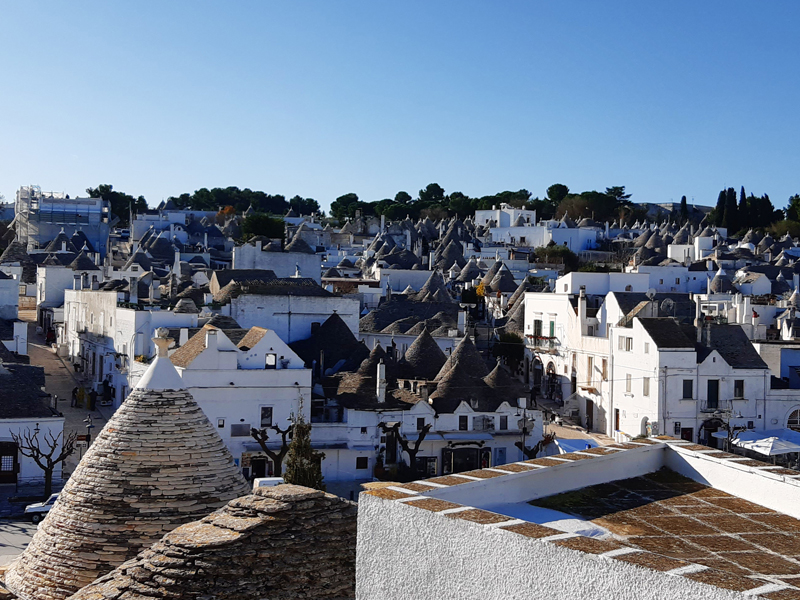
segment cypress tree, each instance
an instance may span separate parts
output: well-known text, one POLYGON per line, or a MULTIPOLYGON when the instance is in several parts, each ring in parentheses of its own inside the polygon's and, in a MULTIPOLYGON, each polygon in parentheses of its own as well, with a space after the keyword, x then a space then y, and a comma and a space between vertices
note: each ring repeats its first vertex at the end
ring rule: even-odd
POLYGON ((738 210, 736 198, 736 194, 734 188, 728 188, 725 194, 725 208, 722 226, 728 229, 728 235, 731 235, 737 231, 738 231, 738 210))
POLYGON ((295 422, 293 437, 287 455, 284 476, 284 482, 325 491, 325 486, 321 470, 321 460, 325 454, 317 452, 312 449, 310 435, 311 425, 305 422, 303 415, 299 414, 295 422))
POLYGON ((726 200, 726 192, 724 189, 720 191, 714 211, 714 215, 713 224, 717 225, 721 225, 723 221, 724 217, 726 200))
POLYGON ((686 196, 685 195, 681 197, 680 208, 680 216, 681 224, 688 220, 688 208, 686 196))
POLYGON ((741 228, 748 227, 752 227, 748 205, 744 187, 742 185, 740 193, 738 211, 738 218, 741 228))

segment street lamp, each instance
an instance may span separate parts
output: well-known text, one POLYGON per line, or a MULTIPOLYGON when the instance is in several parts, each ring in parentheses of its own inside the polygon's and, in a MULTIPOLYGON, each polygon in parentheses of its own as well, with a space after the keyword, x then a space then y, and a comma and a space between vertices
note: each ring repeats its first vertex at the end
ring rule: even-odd
POLYGON ((92 416, 91 414, 87 414, 87 418, 82 421, 86 423, 87 435, 86 433, 87 449, 91 442, 91 429, 94 428, 92 416))

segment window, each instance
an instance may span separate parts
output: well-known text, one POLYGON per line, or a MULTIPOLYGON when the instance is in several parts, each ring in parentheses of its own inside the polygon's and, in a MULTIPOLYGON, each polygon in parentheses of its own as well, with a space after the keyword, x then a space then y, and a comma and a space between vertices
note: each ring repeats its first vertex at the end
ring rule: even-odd
POLYGON ((793 411, 788 418, 787 427, 795 431, 800 431, 800 409, 793 411))
POLYGON ((20 284, 19 287, 19 295, 24 296, 28 295, 27 294, 27 285, 25 284, 20 284))
POLYGON ((225 425, 225 420, 224 418, 221 418, 217 419, 217 427, 221 429, 224 429, 225 425))
POLYGON ((458 427, 459 431, 467 431, 468 429, 468 416, 464 415, 460 415, 462 416, 459 416, 459 423, 458 427))
POLYGON ((693 399, 693 380, 683 380, 683 399, 693 399))
POLYGON ((645 342, 644 345, 644 352, 645 354, 649 354, 649 342, 645 342))
POLYGON ((643 395, 645 396, 649 396, 650 394, 650 378, 648 377, 644 377, 643 380, 643 395))
POLYGON ((533 333, 535 340, 537 340, 542 337, 542 321, 539 319, 535 319, 533 325, 533 333))
POLYGON ((273 353, 267 353, 265 360, 265 369, 275 369, 277 362, 277 355, 273 353))
POLYGON ((632 381, 631 374, 626 374, 626 393, 631 393, 631 391, 632 381))
POLYGON ((680 284, 680 278, 678 277, 675 278, 675 283, 676 285, 680 284))
POLYGON ((630 285, 626 285, 625 287, 625 291, 627 292, 631 292, 632 290, 632 286, 630 285))
POLYGON ((473 417, 473 431, 494 431, 494 417, 486 415, 481 415, 473 417))
POLYGON ((587 377, 589 387, 593 386, 593 380, 594 360, 591 356, 587 358, 587 377))
POLYGON ((739 379, 734 381, 734 398, 741 399, 739 398, 744 398, 744 380, 739 379))
POLYGON ((662 285, 663 285, 664 281, 663 279, 659 279, 659 284, 662 285))
POLYGON ((521 244, 525 244, 526 242, 526 240, 524 236, 521 236, 519 239, 519 243, 521 244))
POLYGON ((587 335, 591 337, 595 336, 594 335, 594 327, 593 325, 589 325, 588 327, 587 325, 587 335))
POLYGON ((262 406, 260 409, 260 423, 262 428, 267 427, 271 427, 273 423, 273 408, 268 406, 262 406))
POLYGON ((366 457, 357 457, 356 460, 356 469, 359 470, 364 470, 368 469, 369 459, 369 457, 364 456, 366 457))
POLYGON ((230 427, 230 433, 231 437, 245 437, 250 435, 250 431, 251 427, 249 423, 241 423, 237 424, 232 424, 230 427))
POLYGON ((619 350, 631 352, 633 348, 633 337, 620 336, 619 339, 618 346, 619 350))
POLYGON ((602 359, 602 379, 603 381, 607 381, 607 369, 608 363, 607 359, 602 359))
POLYGON ((421 418, 417 418, 417 431, 421 431, 424 428, 425 424, 425 419, 426 418, 422 417, 421 418))
POLYGON ((499 429, 502 430, 507 430, 508 428, 508 416, 500 416, 499 425, 499 429))

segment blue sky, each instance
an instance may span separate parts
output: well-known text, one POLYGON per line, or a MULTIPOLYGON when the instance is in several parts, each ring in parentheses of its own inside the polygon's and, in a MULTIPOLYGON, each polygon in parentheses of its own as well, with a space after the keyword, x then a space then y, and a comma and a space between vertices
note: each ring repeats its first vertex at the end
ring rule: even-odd
POLYGON ((749 193, 768 193, 777 207, 798 192, 800 77, 796 33, 800 2, 689 1, 417 2, 73 2, 0 3, 0 191, 10 200, 19 186, 32 183, 75 195, 104 182, 151 202, 197 188, 233 185, 317 199, 325 208, 338 196, 351 191, 367 202, 393 196, 399 190, 415 193, 431 181, 472 196, 525 188, 540 196, 551 183, 561 182, 578 191, 625 184, 635 201, 678 201, 683 194, 701 204, 713 204, 722 186, 745 186, 749 193))

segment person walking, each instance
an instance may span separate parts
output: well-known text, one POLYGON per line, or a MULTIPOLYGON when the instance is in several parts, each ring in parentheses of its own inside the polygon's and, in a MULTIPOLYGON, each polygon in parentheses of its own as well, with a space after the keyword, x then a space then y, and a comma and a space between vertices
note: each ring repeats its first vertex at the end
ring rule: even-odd
POLYGON ((73 388, 71 396, 71 402, 70 406, 72 407, 76 407, 78 398, 78 388, 77 386, 73 388))

